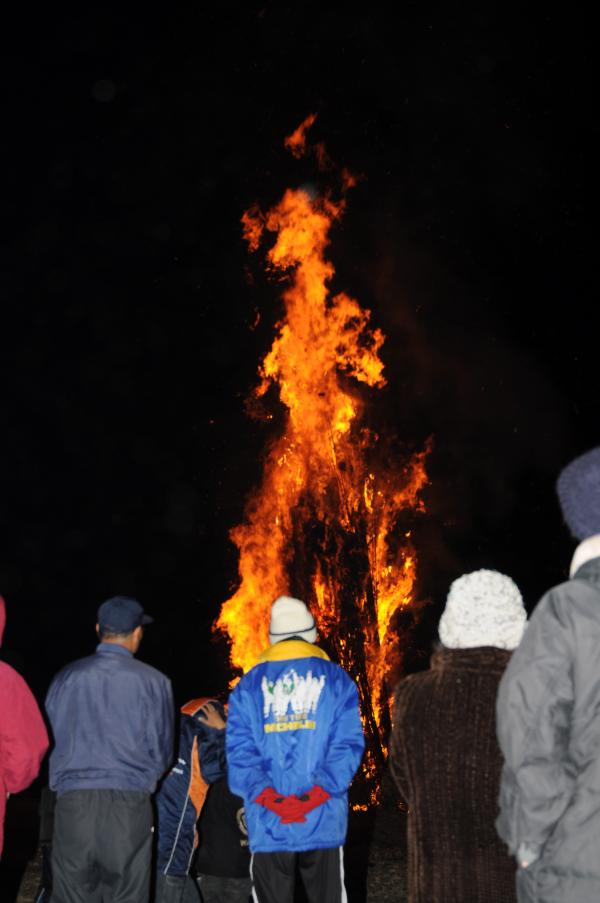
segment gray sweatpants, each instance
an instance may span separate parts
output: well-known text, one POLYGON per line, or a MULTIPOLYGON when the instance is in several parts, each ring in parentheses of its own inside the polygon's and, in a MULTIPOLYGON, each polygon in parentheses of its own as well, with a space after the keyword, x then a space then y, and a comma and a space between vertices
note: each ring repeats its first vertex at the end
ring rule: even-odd
POLYGON ((136 791, 98 790, 75 790, 58 797, 56 805, 52 853, 53 887, 51 903, 148 903, 150 889, 153 817, 149 793, 136 791))

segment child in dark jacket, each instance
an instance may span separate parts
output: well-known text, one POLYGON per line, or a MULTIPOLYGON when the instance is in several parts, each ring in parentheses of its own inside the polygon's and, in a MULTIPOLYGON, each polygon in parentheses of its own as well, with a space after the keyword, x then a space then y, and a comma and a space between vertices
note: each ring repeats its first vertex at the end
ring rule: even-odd
POLYGON ((155 903, 215 903, 247 903, 251 891, 250 860, 242 799, 231 793, 227 784, 225 754, 225 711, 223 705, 215 699, 201 698, 187 703, 182 709, 178 758, 156 797, 158 820, 157 866, 155 903))
POLYGON ((223 778, 226 772, 224 739, 225 715, 222 704, 206 697, 192 700, 181 708, 178 758, 162 784, 155 798, 157 814, 157 865, 155 903, 197 903, 199 897, 190 869, 193 856, 198 843, 197 822, 205 802, 209 785, 223 778))

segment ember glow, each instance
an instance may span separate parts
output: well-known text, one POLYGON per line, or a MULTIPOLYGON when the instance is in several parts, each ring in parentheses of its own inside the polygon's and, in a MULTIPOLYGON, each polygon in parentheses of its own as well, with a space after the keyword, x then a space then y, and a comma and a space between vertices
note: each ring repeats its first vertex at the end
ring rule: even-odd
MULTIPOLYGON (((268 618, 271 602, 283 593, 305 599, 316 617, 321 645, 355 678, 359 688, 368 748, 362 768, 373 797, 385 755, 384 739, 389 725, 389 678, 398 661, 399 645, 393 621, 399 609, 411 604, 417 557, 405 525, 407 509, 421 509, 420 492, 426 482, 425 450, 396 467, 375 463, 382 458, 380 437, 363 423, 369 393, 386 385, 379 353, 385 337, 370 324, 371 314, 347 293, 330 294, 329 286, 335 269, 326 255, 331 228, 345 212, 346 201, 311 195, 301 189, 288 189, 278 204, 265 213, 255 206, 242 216, 244 236, 252 253, 266 244, 266 269, 283 283, 283 311, 272 346, 262 362, 253 399, 265 403, 274 390, 285 410, 284 427, 265 453, 262 482, 247 500, 244 522, 230 532, 239 553, 239 589, 223 605, 216 626, 230 637, 232 666, 246 671, 268 644, 268 618)), ((306 150, 306 131, 315 119, 310 116, 285 142, 296 157, 306 150)), ((351 187, 356 180, 342 172, 343 191, 351 187)))

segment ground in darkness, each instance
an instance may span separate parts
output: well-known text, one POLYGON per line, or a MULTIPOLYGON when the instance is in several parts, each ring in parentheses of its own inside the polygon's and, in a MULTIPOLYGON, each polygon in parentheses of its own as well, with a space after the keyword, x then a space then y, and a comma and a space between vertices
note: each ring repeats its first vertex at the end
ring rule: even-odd
MULTIPOLYGON (((346 883, 349 903, 406 903, 405 870, 405 815, 398 807, 395 798, 389 793, 384 795, 384 803, 373 812, 351 814, 348 837, 345 851, 346 883)), ((41 858, 37 843, 38 819, 38 797, 34 790, 9 800, 6 824, 6 842, 0 874, 0 900, 4 903, 34 903, 35 893, 39 885, 41 870, 41 858)), ((306 903, 300 889, 297 894, 297 903, 306 903)))

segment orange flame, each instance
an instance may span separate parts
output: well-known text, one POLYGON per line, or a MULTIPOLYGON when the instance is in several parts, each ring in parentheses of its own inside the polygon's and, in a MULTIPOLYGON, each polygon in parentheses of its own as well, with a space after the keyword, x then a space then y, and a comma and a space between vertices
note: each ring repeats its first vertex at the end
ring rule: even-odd
MULTIPOLYGON (((368 779, 374 779, 385 753, 383 739, 389 719, 389 690, 386 685, 397 640, 393 620, 398 610, 411 604, 417 557, 406 528, 401 526, 403 511, 421 509, 420 492, 427 481, 424 464, 427 451, 417 454, 403 468, 375 467, 379 437, 360 424, 366 403, 358 385, 376 388, 386 385, 379 353, 385 336, 370 324, 371 314, 348 294, 328 292, 335 267, 326 257, 331 227, 344 214, 345 202, 289 188, 276 206, 264 214, 257 206, 242 215, 244 236, 254 251, 269 232, 276 238, 267 254, 267 269, 284 274, 289 281, 283 293, 284 310, 271 348, 262 362, 256 398, 275 386, 286 412, 284 429, 267 451, 261 485, 246 502, 245 521, 230 532, 239 553, 240 587, 222 607, 216 626, 231 637, 231 664, 246 671, 268 643, 269 606, 280 593, 297 594, 311 605, 323 642, 358 682, 364 724, 376 747, 366 754, 363 770, 368 779)), ((308 117, 285 143, 296 154, 314 117, 308 117)), ((352 178, 346 172, 344 182, 351 186, 352 178)))
POLYGON ((298 158, 304 155, 306 151, 306 133, 316 120, 316 114, 309 114, 291 135, 287 136, 284 142, 284 146, 289 149, 293 156, 298 158))

